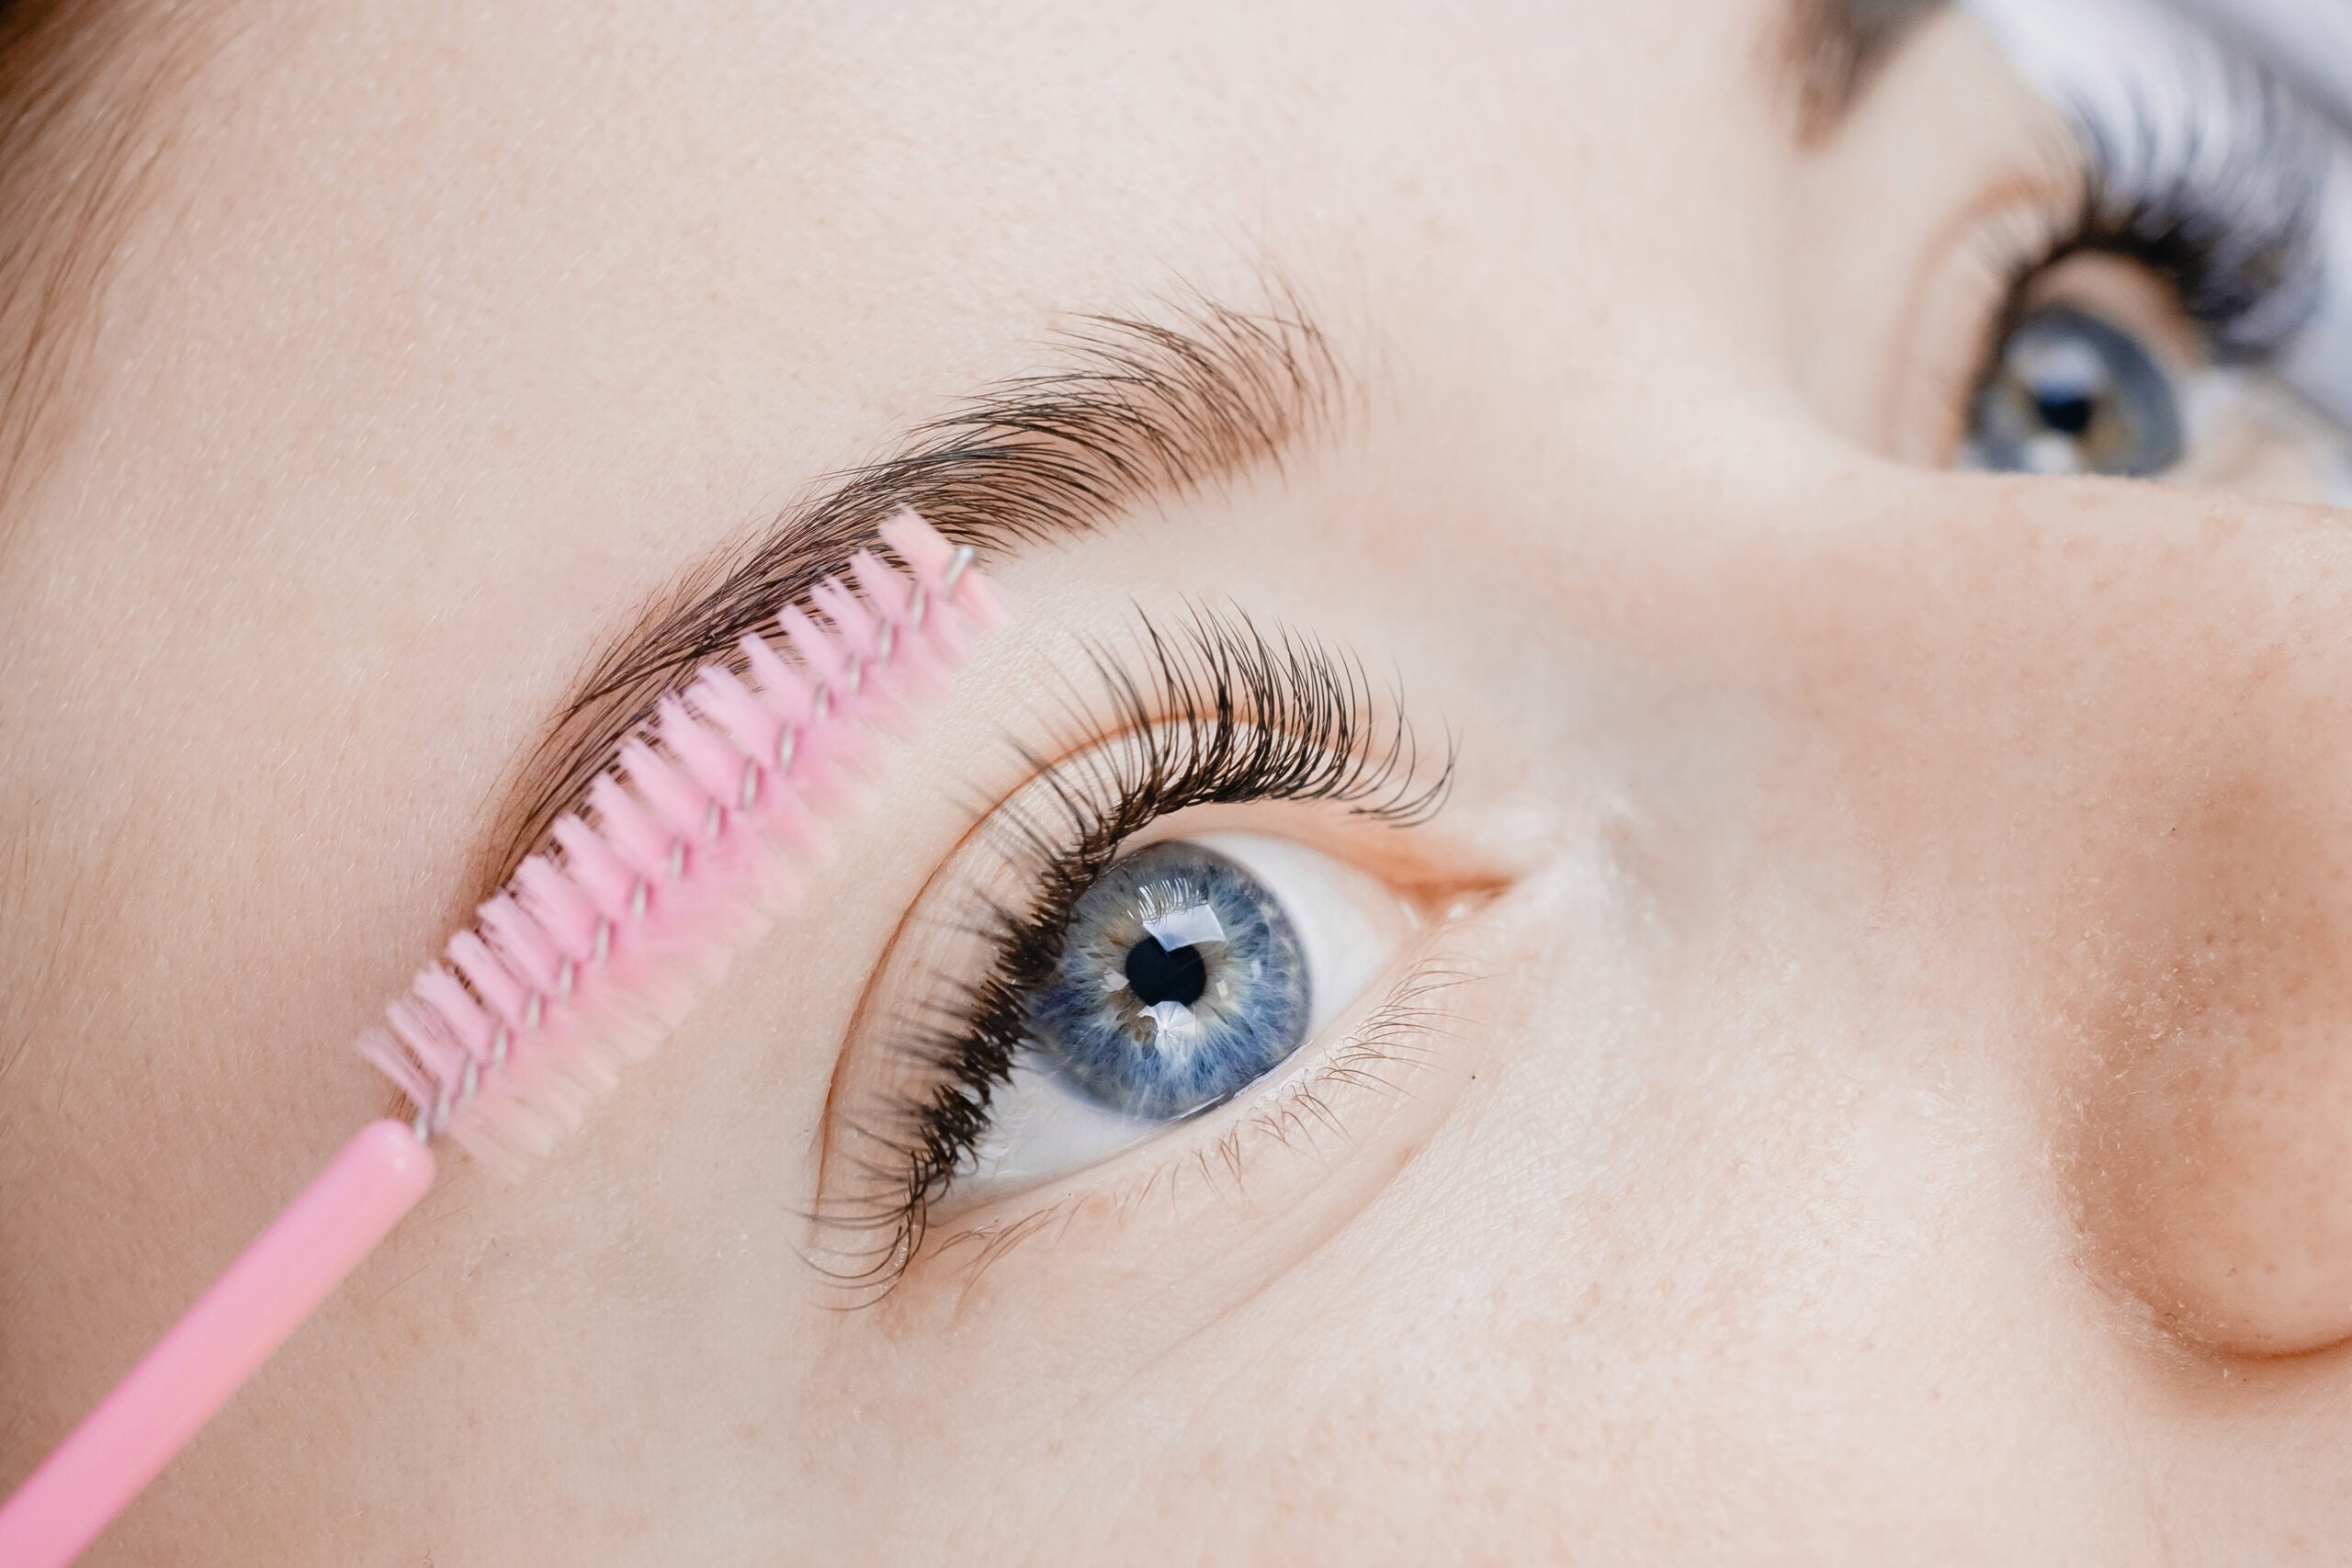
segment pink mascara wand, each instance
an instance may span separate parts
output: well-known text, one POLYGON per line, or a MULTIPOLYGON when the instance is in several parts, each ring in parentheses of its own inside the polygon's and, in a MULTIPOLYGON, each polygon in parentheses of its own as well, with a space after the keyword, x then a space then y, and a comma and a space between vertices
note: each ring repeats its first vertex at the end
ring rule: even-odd
POLYGON ((744 637, 741 675, 725 661, 706 666, 591 783, 587 817, 568 814, 553 826, 554 849, 531 855, 388 1011, 359 1046, 419 1107, 413 1122, 379 1121, 366 1126, 0 1508, 0 1565, 53 1568, 75 1558, 431 1187, 441 1134, 508 1173, 546 1151, 615 1083, 621 1063, 644 1056, 797 890, 793 867, 820 864, 831 852, 815 818, 854 805, 870 728, 896 729, 964 654, 963 633, 999 625, 1002 615, 968 548, 956 547, 904 510, 879 528, 904 572, 863 550, 809 596, 823 623, 796 605, 777 616, 778 638, 744 637))

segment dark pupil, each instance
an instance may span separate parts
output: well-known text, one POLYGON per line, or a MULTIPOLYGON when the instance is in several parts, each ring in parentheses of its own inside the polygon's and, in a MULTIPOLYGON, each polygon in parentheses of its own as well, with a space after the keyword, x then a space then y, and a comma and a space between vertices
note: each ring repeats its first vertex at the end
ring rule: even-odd
POLYGON ((1198 1000, 1206 990, 1206 966, 1197 946, 1186 946, 1170 953, 1155 937, 1148 936, 1130 949, 1124 964, 1128 985, 1144 1006, 1148 1007, 1167 1000, 1188 1006, 1198 1000))
POLYGON ((1998 471, 2149 476, 2165 472, 2182 460, 2186 435, 2176 388, 2168 373, 2136 338, 2100 318, 2063 304, 2038 310, 2015 325, 1971 411, 1968 461, 1998 471))
POLYGON ((2051 384, 2036 389, 2036 408, 2043 422, 2057 433, 2080 437, 2091 429, 2098 410, 2097 390, 2076 385, 2051 384))

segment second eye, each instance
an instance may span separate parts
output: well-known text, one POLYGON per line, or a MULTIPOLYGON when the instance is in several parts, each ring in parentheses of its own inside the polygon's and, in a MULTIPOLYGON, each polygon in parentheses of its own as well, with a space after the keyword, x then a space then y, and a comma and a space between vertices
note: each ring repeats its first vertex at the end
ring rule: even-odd
POLYGON ((1966 460, 1973 466, 1997 471, 2152 477, 2171 470, 2183 457, 2185 437, 2177 394, 2165 370, 2132 336, 2096 316, 2066 305, 2050 305, 2032 311, 2010 333, 1988 378, 1976 394, 1966 460))

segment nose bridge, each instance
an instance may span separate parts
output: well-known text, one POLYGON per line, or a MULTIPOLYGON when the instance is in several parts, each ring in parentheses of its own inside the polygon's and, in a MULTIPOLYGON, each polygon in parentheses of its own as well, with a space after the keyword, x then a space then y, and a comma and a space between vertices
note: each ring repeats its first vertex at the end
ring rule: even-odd
POLYGON ((2352 1338, 2352 814, 2345 805, 2352 752, 2352 529, 2341 514, 2123 485, 1945 480, 1911 524, 1854 549, 1847 591, 1791 631, 1862 827, 1905 879, 1928 880, 2014 988, 2014 1067, 2048 1119, 2057 1170, 2093 1268, 2175 1331, 2221 1351, 2268 1356, 2352 1338))

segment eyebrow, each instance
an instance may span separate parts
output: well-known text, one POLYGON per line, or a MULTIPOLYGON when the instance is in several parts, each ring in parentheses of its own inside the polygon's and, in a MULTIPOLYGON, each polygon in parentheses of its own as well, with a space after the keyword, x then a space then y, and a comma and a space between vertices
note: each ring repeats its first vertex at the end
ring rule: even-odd
POLYGON ((690 568, 599 652, 527 757, 483 844, 481 885, 496 886, 579 800, 621 741, 650 721, 660 698, 683 687, 704 664, 736 658, 736 645, 842 566, 895 508, 910 505, 946 537, 991 557, 1096 531, 1138 503, 1174 498, 1272 463, 1324 432, 1342 411, 1351 385, 1327 338, 1286 288, 1274 286, 1270 308, 1250 311, 1194 297, 1175 303, 1165 317, 1083 316, 1055 336, 1058 365, 999 383, 913 431, 885 458, 831 476, 813 495, 690 568))
POLYGON ((1790 0, 1781 30, 1781 65, 1783 77, 1793 86, 1801 142, 1814 145, 1827 137, 1849 116, 1888 62, 1920 23, 1948 8, 1946 0, 1790 0))
MULTIPOLYGON (((482 888, 500 884, 579 800, 622 740, 649 723, 662 696, 680 690, 705 663, 733 657, 736 644, 840 567, 893 509, 910 504, 949 538, 993 556, 1091 533, 1137 503, 1181 495, 1271 462, 1320 432, 1342 405, 1351 384, 1324 333, 1288 288, 1273 285, 1271 308, 1250 311, 1195 296, 1179 302, 1168 319, 1088 315, 1059 335, 1060 367, 1001 383, 912 432, 892 456, 844 472, 741 541, 692 566, 600 652, 524 761, 478 857, 482 888)), ((1815 139, 1836 127, 1916 25, 1944 7, 1944 0, 1789 0, 1781 55, 1799 98, 1801 136, 1815 139)))
POLYGON ((233 25, 206 7, 107 6, 63 0, 0 0, 0 548, 12 538, 15 505, 70 434, 79 411, 73 397, 121 242, 158 179, 195 82, 233 25))

